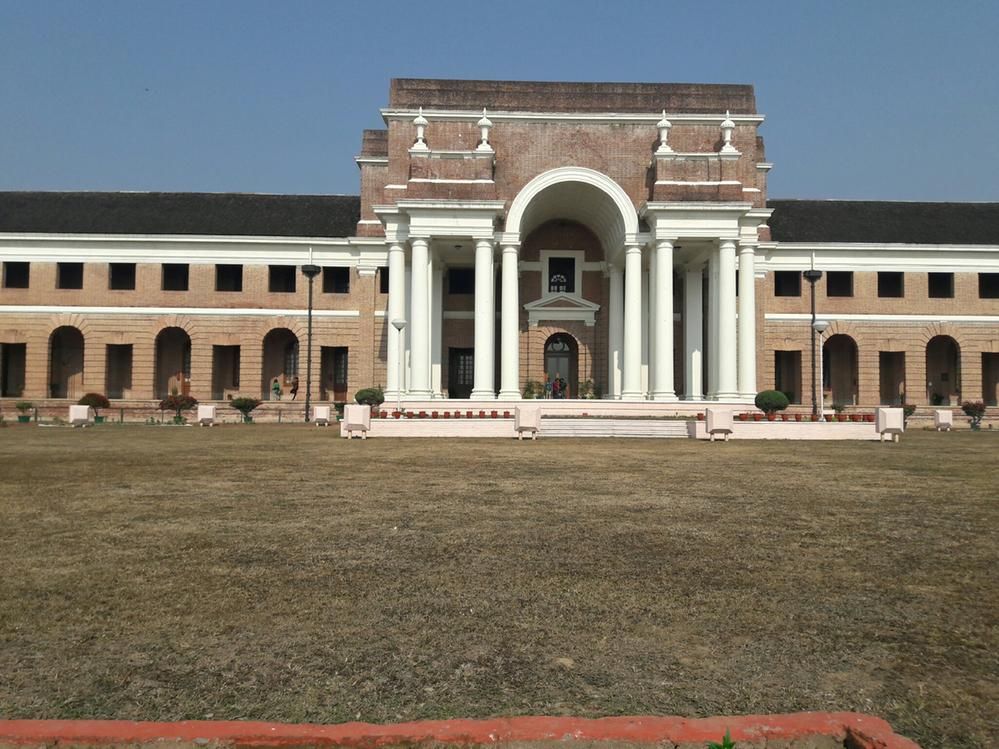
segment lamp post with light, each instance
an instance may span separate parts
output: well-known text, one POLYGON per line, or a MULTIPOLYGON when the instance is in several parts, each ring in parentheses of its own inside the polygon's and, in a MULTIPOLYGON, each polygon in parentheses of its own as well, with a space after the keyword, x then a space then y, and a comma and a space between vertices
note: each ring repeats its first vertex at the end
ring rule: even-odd
POLYGON ((813 335, 813 352, 815 345, 815 335, 818 335, 819 346, 818 373, 813 370, 813 389, 815 380, 819 380, 819 422, 826 422, 824 413, 823 362, 823 334, 829 326, 828 321, 820 320, 812 323, 813 335))
MULTIPOLYGON (((803 276, 809 283, 811 287, 811 322, 813 329, 816 324, 816 292, 815 288, 816 284, 822 277, 822 271, 814 269, 814 256, 813 254, 812 268, 803 272, 803 276)), ((813 418, 818 415, 816 385, 814 375, 816 364, 816 352, 815 337, 813 333, 812 337, 811 354, 811 366, 813 375, 812 388, 812 414, 813 418)))
POLYGON ((403 332, 407 325, 407 320, 399 318, 391 321, 392 326, 398 331, 397 341, 399 342, 399 350, 398 354, 399 366, 399 376, 396 389, 397 395, 397 413, 401 414, 401 397, 403 388, 404 372, 404 352, 401 344, 403 332))
POLYGON ((305 407, 305 422, 310 422, 311 388, 312 338, 313 300, 313 289, 315 277, 321 272, 321 267, 313 263, 313 252, 310 246, 309 251, 309 262, 301 267, 302 272, 308 280, 307 345, 307 357, 305 407))

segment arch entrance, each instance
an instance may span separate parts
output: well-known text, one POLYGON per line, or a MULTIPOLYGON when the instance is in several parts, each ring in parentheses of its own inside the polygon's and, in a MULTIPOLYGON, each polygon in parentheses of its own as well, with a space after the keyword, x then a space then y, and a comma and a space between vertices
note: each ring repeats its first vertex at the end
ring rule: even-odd
POLYGON ((929 341, 926 348, 926 376, 927 400, 932 405, 955 405, 959 402, 961 386, 960 379, 960 349, 955 339, 946 335, 937 335, 929 341))
POLYGON ((55 398, 77 398, 83 395, 84 349, 85 345, 83 334, 77 327, 64 326, 56 329, 50 337, 49 396, 55 398))
POLYGON ((191 340, 189 334, 181 327, 169 327, 162 330, 156 338, 155 351, 155 397, 162 399, 172 394, 190 395, 191 353, 191 340))
POLYGON ((551 336, 546 340, 544 350, 545 375, 546 379, 546 397, 548 393, 548 385, 551 385, 551 398, 573 398, 578 397, 578 363, 579 351, 578 342, 570 335, 566 333, 558 333, 551 336))

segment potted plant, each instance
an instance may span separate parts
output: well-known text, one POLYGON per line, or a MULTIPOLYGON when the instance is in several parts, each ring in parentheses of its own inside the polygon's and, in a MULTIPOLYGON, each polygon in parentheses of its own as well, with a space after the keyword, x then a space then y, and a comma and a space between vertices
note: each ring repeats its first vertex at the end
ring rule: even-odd
POLYGON ((174 424, 184 424, 185 422, 182 412, 194 409, 198 404, 197 398, 187 395, 177 394, 175 393, 162 400, 159 405, 160 409, 174 411, 174 416, 172 420, 174 424))
POLYGON ((916 409, 916 405, 912 404, 902 404, 904 422, 907 426, 908 421, 912 416, 916 409))
POLYGON ((355 395, 355 400, 358 404, 367 405, 371 408, 373 414, 377 413, 378 407, 385 401, 383 389, 379 386, 360 389, 355 395))
POLYGON ((982 421, 986 413, 986 406, 984 402, 980 401, 974 402, 966 401, 961 404, 961 408, 964 414, 968 416, 970 420, 970 426, 973 431, 980 431, 982 421))
POLYGON ((798 413, 794 413, 794 419, 797 423, 802 421, 802 414, 798 413))
POLYGON ((31 419, 30 411, 35 408, 33 402, 25 401, 20 401, 15 404, 15 408, 20 412, 17 418, 18 423, 29 423, 31 419))
POLYGON ((77 405, 84 405, 94 409, 94 421, 96 425, 105 422, 105 417, 100 415, 100 408, 110 408, 110 401, 106 396, 100 393, 91 392, 93 393, 87 393, 80 398, 77 405))
MULTIPOLYGON (((754 399, 754 403, 759 410, 766 414, 768 421, 775 421, 777 412, 785 410, 789 405, 789 401, 787 397, 783 392, 775 390, 766 390, 758 393, 754 399)), ((756 416, 754 413, 754 420, 758 420, 756 416)))
POLYGON ((242 414, 242 423, 253 423, 251 412, 261 404, 260 400, 250 397, 240 396, 230 400, 230 405, 242 414))
POLYGON ((745 412, 741 412, 737 415, 737 419, 741 421, 747 421, 749 417, 749 415, 745 412))

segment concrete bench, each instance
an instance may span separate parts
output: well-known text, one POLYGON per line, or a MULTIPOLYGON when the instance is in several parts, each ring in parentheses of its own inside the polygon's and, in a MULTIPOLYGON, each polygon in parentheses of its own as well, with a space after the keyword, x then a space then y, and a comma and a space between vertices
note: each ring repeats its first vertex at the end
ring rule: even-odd
POLYGON ((939 409, 934 411, 934 425, 937 431, 950 431, 953 427, 953 412, 948 409, 939 409))
POLYGON ((532 440, 536 440, 540 428, 541 410, 539 406, 518 406, 515 410, 515 429, 519 440, 523 440, 525 433, 530 435, 532 440))
POLYGON ((216 418, 216 405, 199 405, 197 408, 197 419, 199 426, 213 426, 216 418))
POLYGON ((708 408, 705 415, 706 427, 710 441, 714 442, 716 435, 720 436, 726 441, 728 441, 733 431, 733 414, 731 410, 716 409, 708 408))
POLYGON ((890 441, 898 442, 905 428, 904 417, 904 412, 902 408, 878 408, 876 411, 876 430, 883 442, 887 436, 890 441))
POLYGON ((331 406, 325 405, 313 406, 313 411, 312 418, 317 427, 322 426, 328 427, 331 421, 331 406))
POLYGON ((344 418, 341 428, 343 433, 348 439, 352 439, 355 433, 359 434, 362 439, 366 439, 367 433, 370 429, 371 421, 371 410, 370 406, 359 404, 347 404, 344 409, 344 418))
POLYGON ((85 427, 90 424, 90 407, 85 405, 71 405, 69 408, 69 422, 74 427, 85 427))

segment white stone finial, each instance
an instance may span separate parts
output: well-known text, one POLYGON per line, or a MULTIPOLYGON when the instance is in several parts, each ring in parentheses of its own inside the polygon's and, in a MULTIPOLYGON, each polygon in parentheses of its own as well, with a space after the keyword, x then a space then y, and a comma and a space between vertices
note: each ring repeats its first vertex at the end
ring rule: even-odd
POLYGON ((737 151, 732 144, 732 136, 735 128, 735 124, 730 117, 730 112, 726 109, 726 115, 720 126, 723 140, 723 145, 721 149, 721 153, 736 153, 737 151))
POLYGON ((662 118, 657 124, 660 144, 656 152, 660 154, 667 153, 672 153, 672 149, 668 144, 668 138, 669 132, 672 126, 670 121, 666 118, 666 110, 663 108, 662 118))
POLYGON ((477 127, 479 127, 481 132, 481 139, 476 150, 482 152, 493 152, 493 149, 489 143, 489 133, 493 123, 487 118, 486 109, 484 106, 482 116, 477 123, 477 127))
POLYGON ((424 151, 429 150, 425 138, 425 130, 429 122, 423 115, 423 109, 421 105, 418 115, 414 118, 413 123, 416 127, 416 140, 410 150, 424 151))

